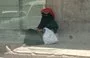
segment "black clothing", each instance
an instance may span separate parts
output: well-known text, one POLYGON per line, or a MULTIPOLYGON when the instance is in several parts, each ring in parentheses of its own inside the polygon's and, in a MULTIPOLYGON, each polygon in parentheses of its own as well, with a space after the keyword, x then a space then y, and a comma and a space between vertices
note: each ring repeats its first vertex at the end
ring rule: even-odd
POLYGON ((42 28, 46 27, 50 29, 55 33, 57 32, 58 26, 58 25, 54 19, 54 17, 52 15, 48 14, 46 14, 42 13, 42 17, 40 23, 38 27, 40 29, 44 29, 42 28))

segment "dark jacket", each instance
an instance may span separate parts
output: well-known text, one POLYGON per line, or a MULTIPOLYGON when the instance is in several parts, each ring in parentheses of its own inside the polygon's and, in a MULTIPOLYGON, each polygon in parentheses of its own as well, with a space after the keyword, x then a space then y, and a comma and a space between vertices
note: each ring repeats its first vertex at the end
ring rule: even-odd
POLYGON ((51 30, 55 33, 56 33, 58 29, 58 25, 54 19, 54 17, 52 15, 48 14, 46 15, 42 13, 42 18, 39 25, 38 26, 39 29, 43 29, 45 27, 49 28, 51 30))

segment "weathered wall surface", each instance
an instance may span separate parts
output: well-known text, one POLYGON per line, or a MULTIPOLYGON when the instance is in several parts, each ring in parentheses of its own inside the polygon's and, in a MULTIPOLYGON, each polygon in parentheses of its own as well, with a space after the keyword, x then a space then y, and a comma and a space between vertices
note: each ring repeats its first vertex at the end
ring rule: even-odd
POLYGON ((36 0, 6 0, 8 1, 4 0, 0 0, 0 43, 8 43, 6 42, 10 43, 8 42, 12 43, 10 42, 14 43, 18 42, 19 43, 23 42, 24 37, 20 36, 22 35, 20 31, 22 31, 20 29, 22 28, 23 29, 36 28, 38 25, 41 19, 41 15, 40 11, 43 6, 44 5, 38 5, 38 2, 36 6, 35 4, 31 9, 30 11, 30 9, 31 5, 27 4, 28 3, 33 2, 34 4, 36 0), (10 12, 11 13, 7 12, 5 14, 5 11, 18 11, 16 13, 10 12), (25 15, 29 14, 28 15, 28 16, 25 15))
POLYGON ((81 31, 85 32, 83 31, 87 32, 86 31, 88 32, 90 29, 90 23, 89 25, 90 19, 90 5, 89 7, 90 3, 90 0, 47 0, 47 5, 48 7, 52 7, 56 15, 56 19, 60 25, 60 27, 63 31, 68 32, 68 31, 71 32, 69 31, 74 32, 74 31, 77 32, 83 32, 81 31))
POLYGON ((3 52, 4 54, 5 48, 5 44, 9 44, 13 46, 12 43, 15 45, 22 44, 24 40, 25 35, 23 34, 22 33, 20 29, 22 28, 23 29, 36 28, 39 23, 41 19, 41 15, 40 11, 43 6, 44 5, 38 5, 38 2, 37 5, 33 6, 31 10, 32 11, 29 11, 31 6, 31 5, 28 4, 27 6, 26 4, 31 2, 35 3, 36 0, 0 0, 0 57, 3 52), (9 13, 6 12, 5 14, 5 11, 17 11, 19 12, 14 13, 8 12, 9 13), (27 14, 28 12, 28 16, 26 16, 27 14), (21 12, 20 11, 24 11, 22 12, 21 12), (26 13, 22 13, 24 12, 25 12, 26 13), (23 17, 25 18, 22 18, 23 17))
POLYGON ((85 49, 89 48, 88 45, 90 44, 89 40, 90 42, 90 0, 47 0, 47 7, 51 7, 54 11, 56 15, 56 20, 58 23, 60 28, 58 34, 59 32, 59 39, 60 45, 62 42, 67 49, 67 46, 70 48, 79 48, 80 45, 81 49, 85 49), (67 44, 69 44, 65 46, 65 44, 65 43, 67 44))

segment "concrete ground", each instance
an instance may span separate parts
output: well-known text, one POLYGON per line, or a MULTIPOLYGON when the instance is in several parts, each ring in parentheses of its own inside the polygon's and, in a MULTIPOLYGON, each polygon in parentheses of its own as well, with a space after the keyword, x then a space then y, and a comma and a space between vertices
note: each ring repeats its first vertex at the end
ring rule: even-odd
MULTIPOLYGON (((79 33, 63 33, 65 34, 62 33, 56 36, 60 37, 59 38, 59 42, 55 44, 47 45, 39 45, 34 47, 39 47, 52 48, 63 49, 74 50, 78 50, 77 55, 79 51, 79 50, 88 51, 89 52, 90 51, 90 47, 89 42, 90 38, 89 40, 90 36, 89 37, 90 33, 85 32, 87 33, 85 33, 81 32, 79 33)), ((8 45, 12 50, 17 47, 21 46, 23 44, 8 44, 8 45)), ((81 55, 77 56, 62 55, 63 58, 65 56, 66 58, 70 57, 73 58, 71 57, 75 58, 74 57, 78 58, 78 57, 83 55, 82 53, 81 55)), ((6 53, 5 46, 5 45, 2 46, 5 47, 1 49, 1 51, 0 55, 2 56, 5 51, 6 53)), ((88 56, 86 54, 86 56, 84 55, 86 57, 88 56)), ((72 55, 74 54, 73 52, 72 55)), ((64 52, 63 51, 63 53, 64 53, 64 52)), ((76 52, 75 51, 75 53, 76 53, 76 52)), ((67 54, 67 53, 66 52, 66 54, 67 54)), ((88 55, 89 55, 89 54, 88 53, 88 55)), ((82 58, 82 57, 81 56, 81 58, 82 58)))

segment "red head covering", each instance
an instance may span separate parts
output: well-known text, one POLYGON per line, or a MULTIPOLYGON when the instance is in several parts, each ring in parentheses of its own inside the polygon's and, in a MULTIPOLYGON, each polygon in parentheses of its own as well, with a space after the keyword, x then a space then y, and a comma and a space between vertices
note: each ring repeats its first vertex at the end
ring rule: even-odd
POLYGON ((41 12, 45 12, 50 13, 54 18, 55 16, 51 8, 45 8, 41 10, 41 12))

